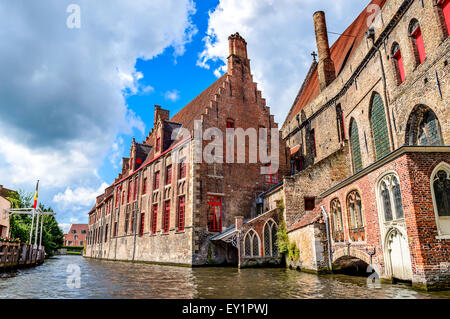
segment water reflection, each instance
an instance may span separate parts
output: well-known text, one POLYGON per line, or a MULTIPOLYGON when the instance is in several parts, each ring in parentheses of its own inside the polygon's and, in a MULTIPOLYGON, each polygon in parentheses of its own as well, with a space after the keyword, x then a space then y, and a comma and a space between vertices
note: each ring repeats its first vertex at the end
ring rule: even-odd
POLYGON ((278 298, 382 298, 450 298, 450 292, 425 293, 416 291, 405 285, 392 285, 382 284, 380 289, 368 289, 365 278, 351 277, 340 275, 317 276, 292 270, 276 269, 245 269, 241 270, 233 268, 185 268, 133 263, 90 260, 77 256, 60 256, 46 261, 41 267, 19 270, 15 273, 3 275, 0 279, 0 298, 194 298, 278 298), (80 266, 81 284, 80 289, 67 287, 67 267, 70 263, 80 266))

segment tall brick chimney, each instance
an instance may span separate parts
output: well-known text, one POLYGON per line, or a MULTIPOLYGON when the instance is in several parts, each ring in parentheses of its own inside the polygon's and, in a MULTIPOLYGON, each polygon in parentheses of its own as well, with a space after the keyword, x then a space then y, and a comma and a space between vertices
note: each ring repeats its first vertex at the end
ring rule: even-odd
POLYGON ((329 84, 335 80, 336 76, 334 63, 331 58, 329 43, 328 39, 326 22, 325 15, 324 11, 319 11, 313 14, 315 33, 317 46, 319 58, 318 69, 318 74, 320 89, 322 92, 329 84))
POLYGON ((154 127, 156 127, 156 124, 160 118, 163 120, 169 120, 170 118, 170 111, 168 110, 162 109, 162 107, 158 105, 155 105, 154 118, 154 127))
POLYGON ((249 69, 249 62, 247 54, 247 45, 246 41, 242 38, 238 32, 234 34, 230 35, 228 39, 229 41, 229 46, 228 69, 228 74, 232 74, 233 70, 238 69, 242 70, 249 69))

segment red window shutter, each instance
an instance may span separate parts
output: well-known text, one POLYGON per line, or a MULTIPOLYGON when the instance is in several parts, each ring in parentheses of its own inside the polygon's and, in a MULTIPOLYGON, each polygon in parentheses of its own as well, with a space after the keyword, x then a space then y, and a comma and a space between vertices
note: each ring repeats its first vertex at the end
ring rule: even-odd
POLYGON ((155 172, 154 179, 154 190, 155 190, 159 188, 159 173, 161 172, 157 171, 159 172, 155 172))
POLYGON ((147 190, 146 191, 147 183, 147 178, 145 178, 143 179, 142 192, 144 194, 146 194, 147 190))
POLYGON ((137 198, 138 188, 138 179, 136 176, 134 184, 134 200, 138 199, 137 198))
POLYGON ((152 234, 156 234, 157 228, 157 214, 158 206, 156 203, 154 206, 153 204, 152 217, 152 234))
POLYGON ((179 196, 178 209, 178 226, 177 224, 178 231, 184 231, 185 219, 185 197, 184 195, 180 197, 179 196))
POLYGON ((424 44, 423 39, 423 38, 420 27, 419 27, 413 32, 412 36, 414 37, 416 46, 418 51, 420 63, 423 63, 426 57, 424 44))
POLYGON ((156 140, 156 148, 155 146, 156 150, 154 151, 159 152, 160 150, 160 139, 159 136, 156 140))
POLYGON ((131 181, 128 182, 127 197, 127 203, 129 203, 130 199, 131 189, 132 185, 131 181))
POLYGON ((209 204, 208 213, 208 227, 209 231, 214 232, 218 232, 222 231, 222 197, 220 196, 209 195, 208 198, 208 206, 209 204))
POLYGON ((227 128, 234 128, 234 121, 230 120, 227 120, 226 125, 227 128))
POLYGON ((180 163, 179 166, 180 170, 179 168, 179 179, 182 179, 186 177, 186 161, 185 163, 184 161, 180 163))
POLYGON ((447 33, 450 34, 450 0, 444 0, 442 5, 443 11, 443 13, 447 29, 447 33))
POLYGON ((399 73, 401 81, 402 84, 405 80, 405 73, 402 56, 400 50, 398 50, 394 57, 396 59, 399 73))
POLYGON ((168 233, 169 232, 170 220, 170 200, 169 200, 165 202, 164 214, 163 223, 163 229, 164 233, 168 233))

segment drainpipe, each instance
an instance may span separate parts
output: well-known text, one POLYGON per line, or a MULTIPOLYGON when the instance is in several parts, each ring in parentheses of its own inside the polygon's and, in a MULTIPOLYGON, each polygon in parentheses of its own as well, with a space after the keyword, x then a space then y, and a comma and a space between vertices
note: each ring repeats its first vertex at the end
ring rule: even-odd
POLYGON ((329 223, 329 218, 324 206, 321 206, 322 213, 325 218, 326 232, 327 236, 328 248, 329 268, 331 272, 332 269, 332 254, 331 241, 329 223))

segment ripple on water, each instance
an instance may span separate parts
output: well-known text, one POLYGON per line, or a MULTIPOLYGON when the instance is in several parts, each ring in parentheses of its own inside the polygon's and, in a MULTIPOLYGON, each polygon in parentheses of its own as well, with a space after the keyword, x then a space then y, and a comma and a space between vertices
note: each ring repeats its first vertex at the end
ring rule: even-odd
POLYGON ((188 268, 135 263, 102 261, 87 259, 77 256, 60 256, 50 259, 40 266, 0 275, 0 298, 201 298, 283 299, 304 298, 382 298, 386 299, 401 298, 450 298, 450 292, 425 293, 416 291, 405 285, 392 285, 382 284, 380 289, 368 289, 365 278, 336 275, 318 276, 287 269, 249 269, 223 268, 188 268), (68 275, 67 267, 72 264, 80 266, 81 288, 70 288, 67 284, 68 275))

